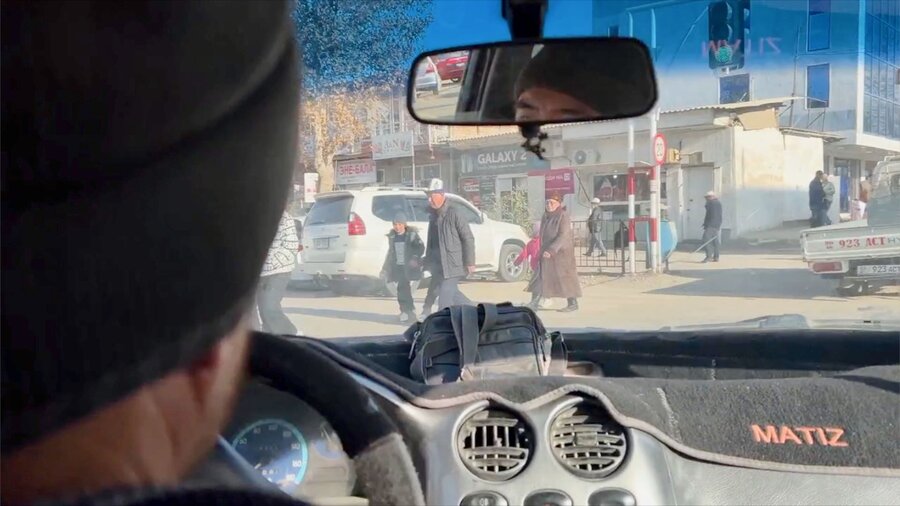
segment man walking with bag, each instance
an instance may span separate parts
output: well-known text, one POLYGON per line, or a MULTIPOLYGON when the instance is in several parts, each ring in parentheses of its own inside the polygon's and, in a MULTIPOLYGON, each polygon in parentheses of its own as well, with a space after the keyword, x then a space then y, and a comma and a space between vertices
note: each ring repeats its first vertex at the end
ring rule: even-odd
MULTIPOLYGON (((429 202, 434 212, 431 217, 428 230, 425 260, 425 268, 432 274, 432 283, 440 283, 437 289, 439 310, 450 306, 473 303, 459 289, 459 282, 475 271, 475 241, 469 225, 456 209, 447 202, 447 196, 442 188, 436 188, 428 191, 429 202)), ((430 313, 430 308, 425 306, 423 313, 430 313)))

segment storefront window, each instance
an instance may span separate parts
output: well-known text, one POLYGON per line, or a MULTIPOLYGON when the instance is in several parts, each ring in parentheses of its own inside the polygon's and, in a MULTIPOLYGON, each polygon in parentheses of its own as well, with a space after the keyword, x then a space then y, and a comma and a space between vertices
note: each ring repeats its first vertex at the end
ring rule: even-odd
MULTIPOLYGON (((424 186, 432 179, 441 177, 440 164, 430 164, 418 165, 417 163, 415 170, 416 176, 415 181, 417 186, 424 186)), ((413 181, 412 172, 412 166, 405 166, 401 168, 401 179, 403 184, 408 185, 412 185, 413 181)))

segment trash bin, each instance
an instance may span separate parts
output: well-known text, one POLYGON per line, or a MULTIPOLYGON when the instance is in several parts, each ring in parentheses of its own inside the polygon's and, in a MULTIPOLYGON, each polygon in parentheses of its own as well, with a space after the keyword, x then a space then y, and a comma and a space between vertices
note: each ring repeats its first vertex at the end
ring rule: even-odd
MULTIPOLYGON (((674 222, 667 220, 661 220, 659 231, 659 242, 661 262, 666 263, 676 248, 678 240, 677 233, 674 222)), ((649 250, 650 238, 650 228, 648 222, 638 222, 636 228, 636 235, 643 238, 649 250)), ((648 249, 648 253, 645 257, 645 266, 648 270, 650 267, 651 256, 648 249)))

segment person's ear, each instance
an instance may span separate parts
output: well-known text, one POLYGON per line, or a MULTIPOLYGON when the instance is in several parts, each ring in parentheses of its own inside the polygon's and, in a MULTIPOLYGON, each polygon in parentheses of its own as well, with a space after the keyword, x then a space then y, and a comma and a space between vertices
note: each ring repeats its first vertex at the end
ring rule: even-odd
POLYGON ((204 408, 211 407, 215 409, 221 405, 229 405, 238 385, 242 380, 245 372, 249 339, 249 332, 246 322, 241 322, 229 335, 222 339, 206 352, 191 363, 187 371, 196 399, 204 408))

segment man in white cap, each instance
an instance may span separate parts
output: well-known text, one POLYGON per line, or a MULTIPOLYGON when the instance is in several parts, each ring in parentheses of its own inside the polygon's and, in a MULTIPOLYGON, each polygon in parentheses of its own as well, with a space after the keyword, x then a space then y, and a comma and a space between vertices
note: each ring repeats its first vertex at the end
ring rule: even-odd
POLYGON ((705 195, 706 202, 705 207, 705 217, 703 225, 704 232, 702 238, 705 248, 706 256, 702 262, 706 263, 710 261, 719 262, 719 235, 722 223, 722 205, 714 191, 710 190, 705 195))
POLYGON ((600 198, 594 197, 591 201, 592 210, 588 219, 589 246, 585 256, 592 256, 596 246, 600 251, 600 256, 606 256, 606 249, 603 243, 601 235, 602 223, 602 209, 600 206, 600 198))
MULTIPOLYGON (((429 221, 425 255, 423 261, 425 269, 431 273, 432 283, 436 283, 439 309, 455 305, 465 305, 472 304, 471 300, 460 291, 458 284, 475 271, 475 241, 468 222, 458 212, 455 206, 448 204, 442 181, 434 179, 426 191, 432 212, 429 221)), ((429 302, 433 301, 433 294, 426 298, 423 315, 429 313, 431 308, 429 302)))

